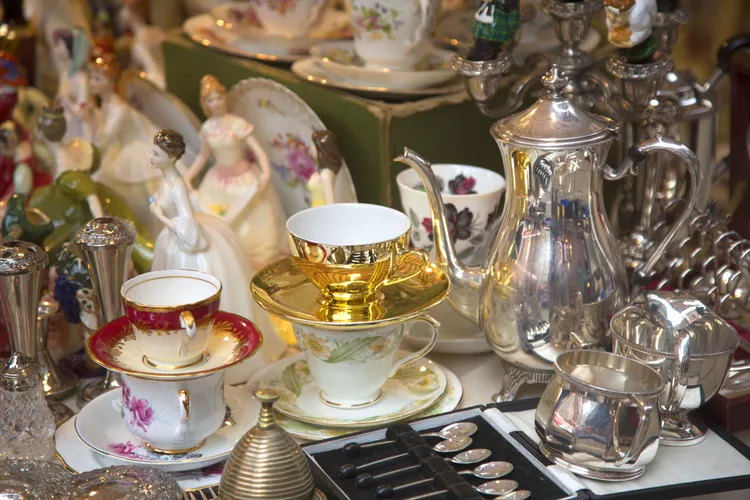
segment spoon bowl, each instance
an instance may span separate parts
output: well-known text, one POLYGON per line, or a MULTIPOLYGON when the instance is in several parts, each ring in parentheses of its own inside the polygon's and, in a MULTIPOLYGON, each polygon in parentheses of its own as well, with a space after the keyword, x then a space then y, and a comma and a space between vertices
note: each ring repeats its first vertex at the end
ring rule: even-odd
POLYGON ((501 461, 494 461, 479 465, 470 472, 471 475, 481 479, 498 479, 507 475, 513 471, 513 465, 507 462, 501 461))
POLYGON ((456 464, 467 465, 481 462, 490 457, 492 453, 489 449, 480 448, 478 449, 473 449, 464 451, 452 457, 445 459, 448 461, 456 464))
POLYGON ((441 453, 451 453, 460 451, 464 450, 470 446, 473 442, 472 437, 465 437, 460 439, 451 439, 445 440, 436 444, 433 448, 436 452, 441 453))
POLYGON ((475 487, 478 492, 485 495, 500 496, 506 495, 512 492, 518 488, 518 484, 516 481, 504 479, 495 480, 483 483, 475 487))

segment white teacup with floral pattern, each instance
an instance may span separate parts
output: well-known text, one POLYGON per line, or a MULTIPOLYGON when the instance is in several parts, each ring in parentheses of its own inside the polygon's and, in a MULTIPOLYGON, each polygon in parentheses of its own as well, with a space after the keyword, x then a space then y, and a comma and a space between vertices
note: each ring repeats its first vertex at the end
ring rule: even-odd
MULTIPOLYGON (((488 230, 500 215, 500 200, 507 183, 501 174, 480 167, 454 164, 433 164, 432 168, 442 187, 442 194, 446 207, 446 213, 451 236, 459 257, 464 259, 470 257, 484 241, 486 235, 493 236, 488 230)), ((433 226, 429 203, 422 184, 415 170, 407 169, 397 175, 397 180, 403 211, 408 215, 412 225, 411 240, 413 246, 429 252, 434 260, 433 226)))
POLYGON ((156 452, 170 454, 178 454, 187 453, 200 447, 207 437, 219 429, 224 419, 226 410, 224 387, 224 371, 203 376, 173 380, 154 380, 122 374, 122 395, 120 401, 113 401, 120 412, 128 431, 140 439, 146 447, 156 452))
POLYGON ((300 38, 308 35, 322 13, 326 0, 249 0, 257 17, 263 26, 265 32, 271 35, 280 36, 287 38, 300 38))
POLYGON ((401 323, 356 330, 328 329, 300 324, 293 325, 298 344, 305 355, 311 374, 321 389, 320 397, 328 405, 339 408, 361 408, 376 403, 382 395, 381 389, 387 380, 406 364, 424 356, 432 349, 436 341, 440 324, 429 315, 423 314, 415 318, 401 323), (420 321, 429 324, 431 332, 431 339, 422 349, 399 360, 395 359, 396 352, 403 339, 414 325, 420 321))
POLYGON ((440 5, 440 0, 348 0, 349 9, 354 36, 355 50, 366 66, 379 69, 408 70, 414 69, 427 57, 435 21, 440 5))

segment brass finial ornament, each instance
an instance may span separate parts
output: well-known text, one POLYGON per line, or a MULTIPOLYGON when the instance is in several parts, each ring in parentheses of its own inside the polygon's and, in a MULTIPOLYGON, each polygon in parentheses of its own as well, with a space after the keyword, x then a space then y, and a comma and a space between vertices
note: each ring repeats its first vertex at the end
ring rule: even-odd
POLYGON ((315 490, 311 471, 306 458, 300 446, 281 428, 277 424, 273 415, 273 405, 279 398, 278 391, 267 389, 259 389, 254 394, 261 404, 260 414, 257 425, 245 434, 235 447, 225 467, 220 484, 220 499, 225 500, 273 499, 300 500, 325 498, 315 490))

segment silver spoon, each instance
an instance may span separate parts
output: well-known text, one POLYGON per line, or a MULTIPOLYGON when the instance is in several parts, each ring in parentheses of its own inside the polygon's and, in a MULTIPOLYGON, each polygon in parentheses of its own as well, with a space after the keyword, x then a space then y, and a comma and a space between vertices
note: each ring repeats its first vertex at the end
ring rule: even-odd
MULTIPOLYGON (((340 467, 339 472, 342 477, 347 478, 353 478, 359 472, 396 460, 407 457, 410 453, 403 453, 373 461, 357 466, 353 464, 345 464, 340 467)), ((443 445, 449 441, 444 441, 431 448, 435 451, 441 453, 449 453, 461 451, 470 446, 472 442, 472 438, 465 438, 464 442, 451 441, 449 445, 443 445), (455 449, 446 449, 449 447, 455 447, 455 449)))
MULTIPOLYGON (((513 465, 507 462, 499 461, 485 463, 478 466, 472 470, 468 470, 458 471, 459 474, 466 475, 470 475, 482 479, 498 479, 510 473, 513 469, 513 465)), ((396 492, 416 486, 432 482, 434 478, 428 478, 392 487, 388 485, 382 485, 377 487, 375 491, 375 495, 380 498, 391 498, 396 492)), ((481 486, 487 485, 492 483, 485 483, 481 486)))
POLYGON ((464 437, 459 439, 450 439, 442 441, 436 444, 433 448, 433 450, 439 453, 452 453, 464 450, 470 446, 473 442, 473 439, 470 437, 464 437))
MULTIPOLYGON (((472 449, 460 453, 453 457, 445 457, 444 460, 451 463, 463 465, 475 464, 481 462, 490 457, 491 453, 490 449, 472 449)), ((376 481, 387 477, 400 474, 409 471, 419 469, 421 465, 415 465, 375 475, 367 473, 359 474, 354 482, 358 487, 364 489, 372 487, 376 481)))
MULTIPOLYGON (((518 482, 511 480, 505 480, 501 479, 499 480, 489 481, 473 488, 480 493, 488 495, 501 497, 499 500, 520 500, 523 498, 528 498, 528 494, 526 497, 520 497, 517 499, 509 494, 515 490, 518 486, 518 482)), ((407 498, 403 500, 422 500, 442 495, 448 492, 448 490, 441 490, 407 498)))
MULTIPOLYGON (((478 429, 477 425, 471 422, 456 422, 445 427, 439 431, 419 434, 422 437, 438 437, 447 440, 455 440, 460 441, 464 438, 472 435, 476 433, 478 429)), ((355 442, 347 443, 343 448, 344 453, 348 456, 355 457, 359 456, 362 450, 388 444, 393 444, 397 440, 385 440, 363 444, 355 442)))

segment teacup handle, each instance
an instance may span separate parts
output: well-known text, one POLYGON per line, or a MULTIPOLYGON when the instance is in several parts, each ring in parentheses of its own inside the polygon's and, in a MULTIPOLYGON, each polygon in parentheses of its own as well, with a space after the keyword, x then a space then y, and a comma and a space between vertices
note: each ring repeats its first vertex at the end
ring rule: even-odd
POLYGON ((187 343, 195 338, 197 330, 197 327, 193 316, 190 311, 184 311, 180 313, 180 324, 186 331, 186 337, 180 344, 178 352, 178 358, 184 358, 187 353, 187 343))
POLYGON ((396 362, 389 377, 393 377, 399 369, 405 365, 422 357, 429 353, 435 345, 437 341, 440 324, 437 320, 426 314, 422 314, 416 318, 410 328, 410 331, 420 321, 427 323, 432 327, 430 339, 426 346, 416 352, 404 357, 396 362))
POLYGON ((180 421, 176 432, 178 436, 187 433, 190 414, 191 403, 190 396, 190 391, 186 389, 180 389, 178 392, 179 407, 180 415, 180 421))
POLYGON ((410 279, 416 276, 423 271, 425 267, 429 264, 429 255, 423 249, 411 249, 402 253, 395 257, 394 267, 393 265, 394 270, 401 266, 401 265, 406 258, 413 255, 417 255, 422 262, 421 266, 415 271, 407 275, 391 276, 387 278, 382 282, 382 286, 386 286, 396 284, 410 279))
POLYGON ((666 406, 666 410, 671 412, 679 408, 687 391, 689 364, 689 355, 690 335, 687 330, 679 331, 679 335, 675 342, 674 352, 676 356, 676 366, 672 373, 670 383, 670 392, 666 406))
POLYGON ((636 403, 640 417, 637 429, 631 445, 627 453, 621 453, 619 443, 619 418, 622 402, 618 402, 617 409, 613 421, 613 438, 615 450, 617 458, 614 464, 617 467, 622 466, 633 460, 637 460, 647 445, 649 426, 654 409, 653 405, 649 404, 639 397, 631 394, 630 399, 636 403))
MULTIPOLYGON (((421 43, 427 30, 427 26, 432 14, 432 0, 415 0, 420 10, 420 23, 412 39, 407 41, 405 47, 407 51, 411 51, 421 43)), ((426 33, 429 35, 432 33, 426 33)))
POLYGON ((306 25, 306 31, 309 31, 310 29, 319 19, 323 10, 323 7, 328 3, 323 0, 319 0, 317 4, 314 6, 306 25))

